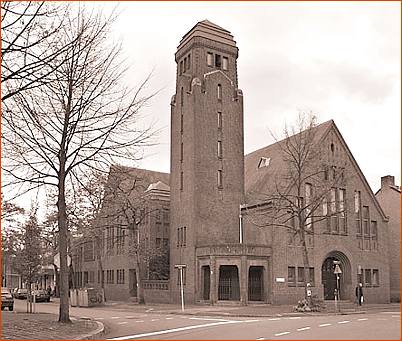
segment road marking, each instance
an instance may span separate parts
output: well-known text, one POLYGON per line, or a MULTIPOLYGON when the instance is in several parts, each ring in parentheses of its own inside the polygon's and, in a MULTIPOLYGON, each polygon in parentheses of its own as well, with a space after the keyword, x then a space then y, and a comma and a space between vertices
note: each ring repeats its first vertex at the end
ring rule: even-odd
POLYGON ((151 319, 151 322, 158 321, 160 319, 151 319))
POLYGON ((119 319, 121 317, 116 316, 114 316, 110 318, 114 319, 119 319))
POLYGON ((323 327, 330 326, 333 324, 327 323, 323 324, 320 324, 319 327, 323 327))
POLYGON ((135 316, 125 316, 125 318, 130 319, 135 318, 135 316))
POLYGON ((193 320, 198 320, 213 321, 219 321, 228 322, 229 320, 222 319, 208 318, 202 318, 192 317, 188 319, 193 320))
POLYGON ((270 318, 267 320, 274 321, 280 320, 280 318, 270 318))
POLYGON ((119 325, 128 324, 128 322, 118 322, 119 325))
POLYGON ((390 317, 396 318, 400 318, 400 315, 393 315, 390 317))
POLYGON ((135 321, 136 323, 143 322, 145 321, 143 320, 139 320, 135 321))
POLYGON ((311 327, 305 327, 301 328, 298 328, 297 331, 302 331, 311 329, 311 327))
POLYGON ((287 332, 283 332, 274 334, 276 336, 280 336, 290 334, 290 332, 286 331, 287 332))
POLYGON ((289 319, 295 320, 296 319, 301 319, 301 317, 289 317, 289 319))
POLYGON ((260 320, 255 319, 253 320, 246 320, 242 322, 245 322, 246 323, 259 322, 260 320))
POLYGON ((265 338, 263 337, 259 338, 255 339, 257 340, 265 340, 265 338))
POLYGON ((338 324, 345 324, 351 322, 347 320, 344 321, 339 321, 338 324))
POLYGON ((172 317, 167 317, 166 320, 171 320, 175 318, 172 317))
POLYGON ((379 312, 382 314, 400 314, 400 312, 379 312))
POLYGON ((150 308, 145 311, 148 312, 149 312, 153 310, 153 308, 150 308))
POLYGON ((366 321, 369 319, 367 318, 360 318, 356 321, 366 321))
POLYGON ((222 325, 228 324, 239 323, 238 321, 229 321, 227 322, 220 322, 210 323, 199 325, 183 327, 164 330, 159 331, 140 334, 131 335, 120 337, 108 339, 109 340, 124 340, 141 338, 146 337, 171 333, 183 331, 188 330, 203 328, 222 325))
POLYGON ((96 317, 93 319, 98 320, 104 320, 104 318, 102 317, 96 317))

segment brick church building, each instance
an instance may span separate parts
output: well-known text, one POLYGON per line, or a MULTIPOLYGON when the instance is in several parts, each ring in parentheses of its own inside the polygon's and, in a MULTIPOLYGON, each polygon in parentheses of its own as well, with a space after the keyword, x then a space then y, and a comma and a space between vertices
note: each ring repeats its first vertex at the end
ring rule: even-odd
MULTIPOLYGON (((311 128, 313 135, 312 146, 320 152, 319 168, 325 182, 339 175, 339 181, 332 183, 323 202, 316 207, 323 219, 312 217, 308 224, 312 232, 305 238, 309 261, 308 270, 304 262, 300 240, 286 228, 280 228, 262 218, 269 216, 275 204, 271 194, 275 192, 287 169, 283 154, 285 139, 244 156, 243 117, 243 94, 239 87, 237 71, 238 48, 230 32, 204 19, 196 24, 181 40, 175 55, 177 65, 176 91, 171 100, 171 174, 132 169, 133 173, 140 172, 148 195, 153 192, 164 199, 157 201, 169 215, 169 280, 157 281, 142 275, 146 301, 179 302, 181 298, 179 265, 183 267, 184 298, 187 303, 203 302, 207 303, 236 302, 243 304, 258 302, 277 304, 292 304, 304 296, 305 283, 309 281, 315 294, 322 299, 333 300, 335 288, 339 289, 340 299, 354 301, 354 288, 359 282, 363 283, 366 302, 390 302, 390 264, 388 252, 388 220, 338 129, 332 120, 311 128), (333 271, 336 263, 341 270, 338 281, 333 271), (147 179, 147 172, 153 176, 147 179)), ((134 275, 136 262, 124 261, 122 250, 119 257, 119 289, 110 277, 105 288, 115 300, 137 295, 134 275)), ((300 200, 307 201, 317 187, 315 182, 305 182, 300 200)), ((147 242, 158 237, 154 231, 160 231, 153 219, 148 219, 147 242)), ((105 263, 113 272, 114 262, 105 253, 105 263)), ((99 271, 94 260, 90 271, 99 271)), ((292 193, 291 184, 286 184, 287 193, 292 193)), ((93 286, 99 285, 99 279, 94 281, 93 286)))

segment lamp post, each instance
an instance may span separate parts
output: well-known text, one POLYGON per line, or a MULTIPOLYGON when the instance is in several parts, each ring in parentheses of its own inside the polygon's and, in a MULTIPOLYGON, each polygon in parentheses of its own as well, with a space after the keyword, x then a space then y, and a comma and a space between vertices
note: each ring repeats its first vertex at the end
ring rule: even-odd
MULTIPOLYGON (((335 266, 334 273, 336 276, 336 291, 335 302, 337 302, 337 300, 340 300, 340 287, 339 283, 340 279, 340 275, 342 272, 342 271, 339 264, 340 264, 340 261, 333 261, 333 263, 335 266)), ((339 312, 340 310, 340 304, 339 306, 339 312)))
POLYGON ((181 298, 181 307, 183 313, 184 311, 184 292, 183 275, 183 269, 186 268, 186 265, 178 264, 180 265, 175 265, 175 268, 178 268, 180 272, 180 280, 181 298))

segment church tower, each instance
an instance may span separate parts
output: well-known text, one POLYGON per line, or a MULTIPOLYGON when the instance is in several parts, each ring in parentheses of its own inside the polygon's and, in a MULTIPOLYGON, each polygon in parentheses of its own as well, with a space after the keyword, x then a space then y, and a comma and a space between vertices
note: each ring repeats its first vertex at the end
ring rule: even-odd
POLYGON ((238 48, 230 32, 208 21, 204 20, 196 24, 181 40, 175 55, 177 65, 176 84, 176 92, 171 101, 171 168, 170 187, 171 191, 170 214, 170 282, 173 300, 177 302, 180 298, 180 283, 179 270, 174 266, 180 264, 186 266, 183 275, 185 297, 187 302, 194 302, 203 298, 198 284, 200 276, 209 276, 209 269, 201 275, 198 251, 209 247, 239 243, 239 208, 244 199, 244 158, 243 135, 243 94, 238 88, 237 69, 238 48))

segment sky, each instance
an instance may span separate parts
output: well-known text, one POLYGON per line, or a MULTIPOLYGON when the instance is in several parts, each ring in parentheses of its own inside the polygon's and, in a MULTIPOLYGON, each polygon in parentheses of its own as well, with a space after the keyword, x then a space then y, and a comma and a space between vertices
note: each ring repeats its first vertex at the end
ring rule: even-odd
MULTIPOLYGON (((154 122, 164 131, 158 136, 158 145, 145 150, 144 159, 132 166, 166 172, 170 171, 170 100, 175 91, 175 78, 176 66, 174 55, 181 38, 198 22, 206 19, 230 31, 233 35, 239 49, 238 68, 239 85, 244 95, 244 134, 246 154, 274 142, 270 130, 278 137, 283 136, 284 123, 293 124, 300 112, 314 112, 320 122, 334 120, 374 192, 379 189, 381 175, 395 175, 396 184, 400 185, 401 145, 401 14, 399 2, 255 2, 248 1, 226 2, 136 2, 119 2, 116 11, 120 13, 112 31, 113 38, 122 41, 124 57, 131 68, 127 80, 137 84, 152 70, 153 75, 146 91, 160 91, 143 113, 147 120, 154 122)), ((116 3, 97 3, 93 6, 102 7, 105 13, 115 7, 116 3)))
POLYGON ((170 100, 175 91, 176 64, 173 57, 181 38, 198 22, 206 19, 230 31, 233 35, 239 49, 238 68, 239 87, 244 93, 244 137, 246 154, 275 142, 270 131, 282 138, 285 123, 292 124, 300 112, 314 112, 321 123, 333 119, 374 192, 379 189, 381 175, 395 175, 396 184, 400 185, 401 145, 401 11, 399 2, 275 2, 249 1, 223 2, 147 1, 97 2, 85 3, 103 10, 106 15, 114 9, 119 14, 111 33, 113 40, 121 42, 125 61, 130 68, 125 81, 132 86, 139 84, 151 71, 153 75, 145 91, 158 93, 143 111, 144 120, 142 124, 153 122, 162 130, 157 139, 158 144, 145 150, 144 159, 130 166, 165 172, 170 172, 170 100))

